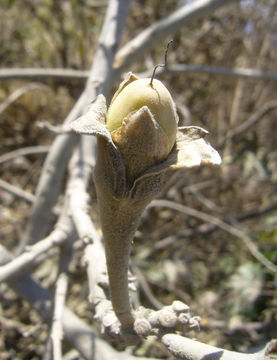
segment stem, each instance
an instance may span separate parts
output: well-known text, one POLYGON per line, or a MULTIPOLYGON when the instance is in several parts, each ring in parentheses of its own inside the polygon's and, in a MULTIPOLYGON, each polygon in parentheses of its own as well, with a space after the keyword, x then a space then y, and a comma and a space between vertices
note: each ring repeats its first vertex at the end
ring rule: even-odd
POLYGON ((121 323, 124 330, 132 331, 133 328, 134 318, 131 311, 131 307, 129 299, 128 286, 128 274, 129 258, 132 240, 137 227, 140 215, 129 206, 128 200, 116 200, 104 195, 104 197, 102 196, 98 199, 99 203, 99 208, 101 216, 101 222, 104 238, 107 267, 109 277, 110 295, 113 307, 116 315, 121 323))
POLYGON ((110 291, 110 296, 114 311, 122 326, 122 329, 132 332, 133 328, 134 320, 131 310, 128 291, 128 272, 129 258, 132 240, 136 231, 141 213, 146 204, 132 201, 129 197, 116 196, 115 188, 117 188, 118 178, 124 177, 124 173, 120 167, 122 164, 117 163, 109 151, 106 139, 98 137, 98 150, 97 159, 94 171, 94 180, 96 188, 100 219, 103 234, 105 249, 110 291))
POLYGON ((126 176, 126 170, 124 162, 119 152, 114 149, 109 142, 109 139, 102 136, 98 136, 98 151, 96 164, 94 170, 94 181, 95 183, 101 223, 104 241, 108 274, 109 278, 110 296, 114 311, 120 322, 123 329, 133 333, 134 325, 134 318, 129 300, 128 287, 128 269, 131 246, 132 241, 139 222, 140 217, 143 211, 160 189, 161 179, 161 175, 154 174, 153 176, 136 183, 136 191, 133 191, 132 182, 126 176))

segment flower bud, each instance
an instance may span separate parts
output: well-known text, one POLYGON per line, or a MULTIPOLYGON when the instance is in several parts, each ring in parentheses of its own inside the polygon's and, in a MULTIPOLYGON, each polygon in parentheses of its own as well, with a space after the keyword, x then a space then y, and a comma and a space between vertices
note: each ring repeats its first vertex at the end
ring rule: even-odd
POLYGON ((132 180, 144 170, 167 157, 175 144, 176 138, 178 118, 173 100, 167 88, 158 80, 154 79, 151 85, 149 78, 139 79, 131 74, 128 79, 123 82, 114 96, 108 111, 107 120, 107 126, 112 135, 114 143, 118 146, 122 153, 126 162, 127 172, 132 180))

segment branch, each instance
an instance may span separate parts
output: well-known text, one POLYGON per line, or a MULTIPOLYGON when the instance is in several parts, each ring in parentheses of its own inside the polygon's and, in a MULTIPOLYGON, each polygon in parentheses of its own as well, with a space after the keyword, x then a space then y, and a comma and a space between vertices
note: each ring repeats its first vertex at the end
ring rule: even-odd
POLYGON ((69 126, 65 125, 52 125, 50 122, 43 120, 39 121, 37 121, 36 124, 37 127, 42 130, 45 130, 51 134, 58 135, 65 134, 69 134, 73 132, 67 127, 69 126))
POLYGON ((258 249, 256 245, 249 235, 244 231, 233 225, 227 223, 219 218, 213 216, 205 213, 180 204, 176 203, 172 201, 164 200, 154 200, 147 208, 156 207, 167 207, 174 210, 185 214, 189 216, 195 217, 202 220, 213 224, 226 231, 236 237, 240 238, 244 243, 247 247, 252 255, 253 256, 264 265, 267 269, 273 273, 277 273, 277 266, 267 259, 258 249))
POLYGON ((161 309, 163 305, 162 304, 155 296, 152 291, 152 290, 149 285, 147 280, 145 278, 144 274, 140 271, 139 267, 132 265, 133 271, 147 299, 152 306, 156 309, 161 309))
POLYGON ((180 7, 176 11, 155 23, 147 28, 133 39, 130 41, 117 53, 114 66, 118 72, 120 72, 129 67, 131 63, 135 61, 156 44, 167 36, 179 30, 181 26, 188 25, 196 19, 209 13, 223 5, 235 2, 231 0, 196 0, 180 7))
POLYGON ((234 140, 237 136, 241 135, 247 131, 265 116, 269 113, 277 108, 277 102, 275 99, 264 104, 264 106, 260 109, 254 113, 245 121, 237 127, 235 129, 231 129, 227 134, 226 138, 216 147, 221 148, 224 146, 224 145, 226 141, 234 140))
MULTIPOLYGON (((112 84, 112 66, 115 52, 118 46, 128 10, 129 0, 111 0, 109 4, 99 40, 99 42, 86 86, 78 100, 64 122, 64 124, 68 124, 77 118, 85 110, 92 99, 100 93, 106 94, 112 84)), ((36 193, 36 201, 33 207, 31 216, 25 233, 23 239, 23 244, 33 243, 44 237, 49 227, 49 221, 52 209, 55 204, 61 188, 63 178, 77 138, 75 134, 59 135, 55 140, 49 152, 42 171, 36 193)))
POLYGON ((277 74, 255 69, 247 68, 228 68, 216 66, 195 65, 189 64, 177 64, 175 65, 170 65, 166 70, 167 72, 172 73, 182 73, 186 72, 193 73, 193 72, 200 73, 205 73, 217 75, 221 75, 235 77, 243 77, 249 79, 272 80, 277 81, 277 74))
MULTIPOLYGON (((0 80, 23 79, 34 79, 38 80, 47 79, 54 79, 68 81, 74 80, 85 81, 88 79, 90 73, 89 70, 80 70, 64 68, 8 68, 4 69, 0 69, 0 80)), ((214 66, 190 64, 177 64, 175 65, 171 65, 165 69, 157 69, 156 74, 165 72, 174 73, 202 73, 235 77, 243 77, 247 79, 270 80, 277 81, 277 74, 256 69, 248 68, 227 68, 219 66, 214 66)), ((141 77, 148 77, 152 75, 153 69, 137 74, 141 77)))
MULTIPOLYGON (((89 360, 101 354, 103 360, 131 360, 136 358, 123 352, 119 353, 101 339, 97 338, 90 328, 74 314, 69 309, 64 308, 63 327, 65 339, 77 349, 85 359, 89 360)), ((28 275, 8 281, 8 285, 21 297, 28 301, 40 314, 47 323, 51 317, 51 295, 28 275)), ((166 334, 161 339, 162 343, 175 355, 184 359, 197 360, 204 359, 200 356, 204 350, 204 354, 210 354, 217 353, 230 355, 231 352, 206 345, 190 339, 185 338, 172 334, 166 334), (192 355, 189 359, 187 352, 192 355)), ((11 260, 11 255, 4 247, 0 245, 0 266, 11 260)), ((244 354, 246 357, 235 357, 242 354, 238 353, 232 353, 236 355, 234 358, 226 357, 220 358, 226 360, 264 360, 264 357, 250 357, 251 355, 244 354)), ((270 354, 276 352, 276 340, 272 340, 260 354, 270 354)), ((214 360, 213 356, 208 359, 214 360)))
POLYGON ((52 222, 52 211, 62 186, 62 182, 67 164, 71 155, 74 144, 76 143, 77 137, 71 134, 67 135, 61 135, 55 139, 50 149, 42 170, 38 185, 36 191, 36 200, 33 206, 31 215, 28 222, 25 232, 22 239, 22 246, 29 244, 33 244, 45 237, 52 222))
POLYGON ((62 322, 64 311, 69 279, 68 274, 68 269, 72 256, 72 241, 60 247, 59 272, 58 277, 56 281, 56 285, 54 303, 54 310, 52 326, 50 339, 52 340, 53 360, 62 360, 62 345, 63 335, 62 322))
POLYGON ((69 81, 74 80, 78 80, 85 81, 89 77, 90 71, 85 70, 81 70, 58 68, 8 68, 6 69, 0 69, 0 80, 23 79, 46 79, 67 80, 69 81))
POLYGON ((35 196, 32 194, 18 187, 8 183, 5 181, 1 179, 0 180, 0 188, 5 191, 10 193, 13 195, 23 199, 28 202, 33 203, 35 200, 35 196))
MULTIPOLYGON (((28 301, 47 323, 49 323, 52 316, 51 301, 52 295, 28 275, 17 278, 7 281, 8 285, 21 297, 28 301)), ((82 321, 68 309, 66 309, 63 319, 63 325, 65 337, 73 346, 77 348, 86 359, 91 359, 93 355, 95 336, 91 329, 82 321)), ((0 245, 0 263, 3 267, 6 262, 12 261, 12 256, 4 247, 0 245)))
POLYGON ((41 145, 37 146, 33 146, 21 148, 7 153, 0 156, 0 164, 4 163, 5 162, 10 161, 18 157, 36 154, 43 154, 48 152, 50 148, 50 146, 46 145, 41 145))
MULTIPOLYGON (((68 308, 64 308, 64 315, 62 320, 63 324, 63 330, 65 338, 73 347, 75 347, 86 360, 96 359, 107 360, 134 360, 137 358, 128 354, 128 353, 115 351, 108 343, 97 337, 90 327, 72 312, 68 308)), ((44 320, 48 323, 52 317, 51 301, 52 295, 28 275, 16 279, 8 280, 8 285, 21 297, 30 303, 33 308, 42 316, 44 320)), ((0 266, 13 259, 11 254, 0 244, 0 266)), ((139 358, 142 360, 147 360, 144 358, 139 358)))
MULTIPOLYGON (((217 229, 217 225, 212 224, 203 224, 199 226, 195 229, 185 229, 180 233, 176 235, 172 235, 165 238, 159 241, 157 241, 145 256, 146 259, 154 254, 157 251, 167 248, 183 237, 189 238, 199 234, 204 235, 209 233, 217 229)), ((233 219, 237 222, 244 221, 255 217, 262 216, 273 211, 277 210, 277 204, 273 204, 263 209, 247 213, 236 218, 233 219)))
POLYGON ((87 245, 85 251, 85 256, 84 256, 87 267, 88 282, 89 288, 89 302, 95 307, 100 302, 98 301, 106 300, 106 296, 102 288, 104 281, 106 289, 108 286, 106 260, 103 245, 100 237, 89 215, 89 202, 90 198, 86 191, 88 183, 92 175, 93 167, 95 163, 95 152, 92 151, 91 142, 91 138, 87 137, 82 137, 79 146, 76 150, 71 161, 69 169, 70 175, 67 187, 67 192, 69 195, 69 201, 72 218, 77 230, 79 238, 87 245))
POLYGON ((29 84, 19 88, 9 95, 9 97, 0 104, 0 115, 6 110, 8 106, 9 106, 14 102, 20 97, 26 93, 30 91, 41 90, 45 91, 50 89, 49 87, 43 84, 36 83, 33 83, 29 84))
POLYGON ((161 339, 162 343, 164 344, 173 355, 180 359, 189 360, 202 360, 206 359, 213 360, 263 360, 270 359, 269 354, 276 354, 277 340, 273 340, 266 345, 261 351, 255 353, 249 354, 245 354, 226 350, 202 343, 188 338, 182 337, 178 335, 172 334, 166 334, 161 339), (273 346, 276 348, 272 350, 273 346))
POLYGON ((56 287, 54 305, 54 311, 52 327, 51 334, 51 338, 53 350, 53 360, 62 360, 62 341, 63 337, 62 324, 62 319, 64 311, 64 306, 68 285, 68 278, 65 273, 61 273, 58 278, 56 282, 56 287))
POLYGON ((53 247, 58 246, 67 241, 73 232, 73 228, 72 223, 70 218, 68 218, 67 214, 63 214, 58 222, 56 227, 50 235, 36 244, 29 248, 23 253, 11 261, 4 265, 0 266, 0 282, 5 281, 11 278, 17 277, 25 268, 35 263, 36 258, 42 254, 48 251, 53 247))

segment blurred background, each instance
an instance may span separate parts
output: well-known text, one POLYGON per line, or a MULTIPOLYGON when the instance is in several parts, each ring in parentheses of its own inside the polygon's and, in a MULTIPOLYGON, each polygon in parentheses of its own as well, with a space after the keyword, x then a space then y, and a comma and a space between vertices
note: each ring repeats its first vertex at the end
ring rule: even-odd
MULTIPOLYGON (((277 121, 277 3, 272 0, 241 0, 221 8, 187 26, 182 27, 133 64, 129 70, 138 75, 151 72, 154 65, 163 61, 165 45, 171 38, 175 40, 168 53, 169 72, 157 75, 168 87, 176 102, 181 125, 197 125, 209 130, 208 141, 220 152, 223 162, 220 167, 205 166, 168 175, 168 180, 157 200, 166 199, 167 203, 156 202, 144 213, 133 247, 133 270, 140 284, 139 293, 132 301, 154 308, 178 299, 190 305, 193 313, 202 317, 202 329, 194 335, 200 341, 238 351, 256 348, 277 335, 277 193, 277 121), (257 69, 260 73, 247 71, 254 76, 236 76, 233 69, 257 69)), ((37 126, 38 121, 46 121, 53 125, 61 124, 79 96, 85 84, 85 74, 74 78, 0 78, 0 179, 25 191, 30 198, 9 193, 0 183, 0 219, 1 243, 16 253, 30 213, 32 200, 47 151, 55 136, 37 126), (13 157, 3 162, 3 154, 30 146, 43 146, 38 153, 13 157)), ((108 2, 88 0, 28 0, 24 1, 2 0, 0 7, 0 68, 61 68, 89 71, 108 2)), ((41 356, 47 334, 47 326, 31 308, 3 283, 0 287, 0 353, 0 359, 35 359, 41 356)), ((122 45, 159 19, 163 18, 188 1, 166 0, 132 0, 122 45)), ((91 315, 87 300, 86 273, 81 249, 76 253, 70 268, 71 276, 68 305, 90 324, 91 315)), ((50 258, 35 270, 34 276, 47 288, 53 288, 56 270, 50 258)), ((136 349, 138 355, 169 358, 167 352, 152 339, 136 349)), ((97 212, 94 205, 92 215, 97 224, 97 212)), ((92 183, 91 196, 95 199, 92 183)))

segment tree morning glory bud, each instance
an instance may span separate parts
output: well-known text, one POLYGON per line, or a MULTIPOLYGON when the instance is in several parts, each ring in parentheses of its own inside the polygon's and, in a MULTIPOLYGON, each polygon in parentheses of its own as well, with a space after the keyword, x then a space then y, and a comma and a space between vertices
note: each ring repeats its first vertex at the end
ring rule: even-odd
POLYGON ((107 121, 107 126, 112 135, 113 140, 122 152, 126 162, 127 172, 131 181, 144 170, 167 157, 175 144, 176 138, 178 118, 174 101, 166 87, 158 80, 154 79, 150 85, 150 78, 139 79, 131 73, 128 78, 122 83, 113 98, 110 106, 108 110, 107 121))

